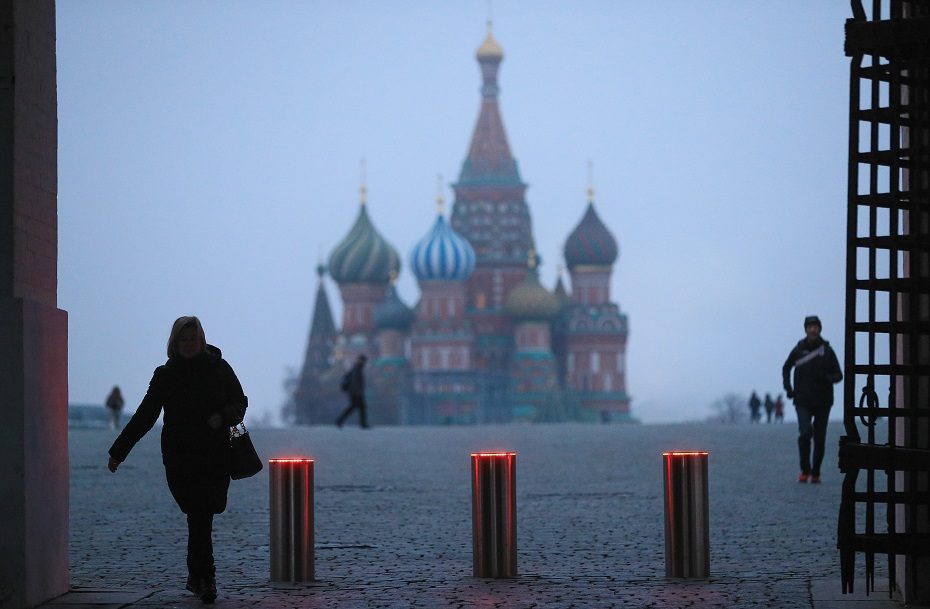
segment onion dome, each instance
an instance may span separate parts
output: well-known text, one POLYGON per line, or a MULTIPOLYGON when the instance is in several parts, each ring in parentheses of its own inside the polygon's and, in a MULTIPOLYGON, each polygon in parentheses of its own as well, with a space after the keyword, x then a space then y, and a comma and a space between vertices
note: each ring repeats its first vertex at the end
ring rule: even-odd
POLYGON ((392 272, 399 272, 400 260, 396 251, 378 232, 374 227, 367 212, 366 206, 363 201, 356 221, 346 237, 335 248, 329 258, 328 269, 331 277, 339 284, 350 283, 388 283, 392 272))
POLYGON ((541 285, 536 268, 535 253, 531 251, 529 269, 523 281, 510 292, 505 303, 505 310, 510 315, 523 320, 534 320, 543 321, 551 319, 561 310, 562 304, 556 296, 541 285))
POLYGON ((598 216, 593 206, 593 201, 589 200, 585 215, 569 236, 564 247, 564 257, 569 269, 584 265, 601 266, 610 266, 615 262, 618 256, 618 246, 616 240, 598 216))
POLYGON ((452 229, 440 211, 430 232, 416 244, 411 253, 411 265, 414 275, 421 281, 443 280, 448 281, 462 281, 468 278, 474 270, 476 257, 474 250, 469 242, 452 229))
POLYGON ((385 300, 374 309, 373 315, 374 323, 378 329, 391 329, 403 331, 407 330, 415 319, 415 312, 402 301, 397 293, 393 280, 386 292, 385 300))
POLYGON ((503 59, 503 50, 492 34, 491 22, 488 22, 487 34, 485 39, 476 51, 476 57, 479 61, 486 60, 495 60, 499 61, 503 59))

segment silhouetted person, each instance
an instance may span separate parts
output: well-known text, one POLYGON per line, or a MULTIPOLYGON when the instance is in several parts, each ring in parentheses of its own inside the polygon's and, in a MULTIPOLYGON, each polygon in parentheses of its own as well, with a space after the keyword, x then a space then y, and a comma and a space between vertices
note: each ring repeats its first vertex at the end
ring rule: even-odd
POLYGON ((829 412, 834 400, 833 384, 840 382, 843 377, 835 352, 821 336, 821 322, 817 316, 809 316, 804 319, 805 337, 793 348, 783 366, 783 383, 789 399, 793 399, 798 416, 799 434, 798 442, 801 472, 798 478, 799 482, 819 483, 824 450, 829 412), (789 378, 792 366, 794 370, 794 382, 793 389, 789 378), (813 457, 811 462, 810 446, 812 437, 814 442, 813 457))
POLYGON ((784 414, 784 403, 781 394, 779 394, 776 399, 774 403, 774 417, 776 422, 783 422, 784 414))
POLYGON ((760 416, 761 401, 759 397, 755 391, 753 391, 749 400, 748 405, 750 412, 750 421, 754 423, 760 420, 760 416))
POLYGON ((124 399, 118 386, 114 386, 106 399, 105 404, 109 414, 109 425, 111 430, 118 429, 122 410, 124 406, 124 399))
POLYGON ((217 596, 212 539, 212 518, 225 510, 230 479, 230 459, 229 427, 241 422, 247 407, 247 399, 233 370, 221 356, 220 350, 206 343, 201 324, 197 317, 181 317, 174 322, 167 344, 168 361, 156 369, 144 399, 111 448, 108 468, 114 473, 136 443, 153 427, 164 408, 164 418, 161 439, 162 454, 169 490, 182 512, 186 514, 189 532, 187 552, 188 578, 185 587, 207 603, 213 603, 217 596))
POLYGON ((771 397, 769 393, 766 393, 764 400, 764 409, 766 416, 766 422, 771 424, 774 408, 774 402, 771 397))
POLYGON ((364 376, 363 369, 367 360, 366 355, 359 355, 353 367, 347 372, 343 378, 341 386, 342 390, 349 395, 350 403, 336 421, 336 425, 341 428, 346 418, 350 415, 353 410, 358 409, 359 413, 360 427, 364 429, 370 427, 367 423, 366 406, 364 394, 364 376))

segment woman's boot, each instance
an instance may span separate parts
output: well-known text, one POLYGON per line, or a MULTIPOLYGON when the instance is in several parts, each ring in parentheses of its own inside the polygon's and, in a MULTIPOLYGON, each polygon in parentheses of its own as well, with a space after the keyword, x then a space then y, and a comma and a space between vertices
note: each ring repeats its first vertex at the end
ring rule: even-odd
POLYGON ((185 588, 196 596, 201 597, 203 590, 203 578, 192 574, 188 576, 185 588))
POLYGON ((217 597, 216 580, 214 575, 204 577, 201 595, 201 600, 207 604, 212 604, 217 597))

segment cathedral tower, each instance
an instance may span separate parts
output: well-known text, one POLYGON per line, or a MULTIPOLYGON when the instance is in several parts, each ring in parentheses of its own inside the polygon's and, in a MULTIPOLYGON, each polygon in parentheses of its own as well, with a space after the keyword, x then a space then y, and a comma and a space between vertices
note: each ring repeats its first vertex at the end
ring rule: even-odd
POLYGON ((368 376, 367 391, 370 422, 375 425, 388 424, 398 424, 406 420, 411 389, 410 376, 411 371, 406 352, 406 335, 416 315, 400 298, 394 284, 396 277, 392 276, 383 301, 374 310, 374 321, 376 328, 377 358, 370 364, 368 376))
POLYGON ((442 200, 440 196, 436 218, 430 232, 417 243, 411 252, 411 267, 422 291, 410 337, 415 405, 412 409, 412 422, 418 423, 477 422, 477 385, 474 369, 475 338, 470 320, 466 316, 467 281, 475 269, 475 254, 471 245, 448 225, 443 215, 442 200))
POLYGON ((336 246, 330 257, 328 267, 331 276, 339 286, 343 304, 342 330, 338 347, 343 362, 352 362, 358 355, 364 353, 371 359, 375 354, 375 336, 374 309, 383 299, 391 276, 399 272, 400 264, 397 252, 380 234, 372 223, 367 210, 366 190, 364 184, 360 190, 360 204, 358 216, 348 235, 336 246))
POLYGON ((575 392, 584 408, 591 413, 598 413, 603 421, 629 421, 629 397, 626 392, 626 343, 628 331, 627 318, 610 299, 610 280, 614 264, 618 256, 617 241, 600 219, 594 208, 593 189, 589 188, 587 208, 581 221, 568 237, 564 249, 564 255, 571 277, 571 305, 563 312, 564 350, 564 377, 567 388, 575 392))
POLYGON ((299 376, 295 379, 296 385, 291 388, 291 399, 286 417, 299 425, 332 422, 338 414, 337 408, 342 404, 336 388, 337 384, 332 377, 338 373, 338 367, 334 361, 333 355, 338 335, 334 322, 324 281, 326 267, 320 264, 317 268, 318 286, 316 293, 309 337, 304 360, 299 376))
POLYGON ((524 279, 509 295, 505 305, 506 310, 515 320, 515 348, 509 368, 511 377, 510 396, 512 417, 517 420, 535 421, 544 420, 558 420, 562 408, 558 382, 557 363, 551 349, 551 322, 561 309, 562 304, 557 296, 544 288, 539 282, 535 252, 529 254, 528 271, 524 279))
POLYGON ((509 410, 506 406, 509 382, 505 370, 513 350, 513 321, 503 309, 509 292, 522 281, 527 272, 526 263, 528 252, 534 248, 529 210, 525 199, 526 185, 522 180, 508 142, 499 107, 498 73, 503 57, 503 50, 494 37, 489 23, 486 37, 476 52, 482 78, 480 110, 466 158, 463 163, 458 181, 453 186, 455 198, 451 219, 452 227, 469 241, 476 252, 476 267, 467 284, 467 304, 477 337, 474 367, 480 371, 480 420, 484 422, 509 420, 509 410))

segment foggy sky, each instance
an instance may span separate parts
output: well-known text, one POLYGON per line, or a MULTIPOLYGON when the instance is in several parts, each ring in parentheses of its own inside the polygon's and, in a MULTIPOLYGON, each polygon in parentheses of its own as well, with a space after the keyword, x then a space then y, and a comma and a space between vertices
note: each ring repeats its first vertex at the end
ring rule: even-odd
MULTIPOLYGON (((70 402, 101 404, 113 383, 122 386, 130 413, 143 395, 154 368, 164 362, 169 325, 179 315, 196 314, 240 377, 256 418, 280 411, 286 372, 302 365, 316 284, 315 267, 347 233, 358 211, 359 159, 366 158, 369 212, 377 228, 404 258, 398 290, 410 306, 419 297, 408 253, 434 222, 437 173, 449 184, 457 179, 478 113, 480 77, 474 51, 484 38, 488 4, 479 0, 315 2, 141 2, 58 1, 60 307, 69 312, 70 402)), ((848 2, 658 2, 497 0, 492 8, 494 34, 506 53, 500 72, 502 118, 527 191, 544 284, 552 286, 565 239, 584 213, 588 160, 592 160, 597 211, 618 240, 621 252, 612 277, 612 297, 630 318, 627 389, 635 418, 650 422, 705 418, 711 402, 726 392, 780 391, 780 369, 808 314, 821 315, 824 335, 843 358, 843 328, 848 69, 842 46, 848 2)), ((336 285, 326 284, 333 310, 341 309, 336 285)))

